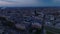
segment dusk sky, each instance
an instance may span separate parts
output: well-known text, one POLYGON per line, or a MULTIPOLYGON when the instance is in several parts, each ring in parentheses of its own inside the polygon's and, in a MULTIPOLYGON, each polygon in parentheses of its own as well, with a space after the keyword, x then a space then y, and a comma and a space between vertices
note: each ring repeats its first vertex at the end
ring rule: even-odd
POLYGON ((23 7, 28 7, 32 6, 33 7, 34 6, 35 7, 48 6, 60 6, 60 0, 0 0, 0 6, 14 6, 12 7, 16 6, 23 7))

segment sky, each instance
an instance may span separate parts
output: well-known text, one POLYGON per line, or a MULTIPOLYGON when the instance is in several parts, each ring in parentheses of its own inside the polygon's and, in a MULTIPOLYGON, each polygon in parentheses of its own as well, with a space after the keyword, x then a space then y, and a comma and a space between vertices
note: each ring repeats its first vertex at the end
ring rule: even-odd
POLYGON ((1 8, 3 6, 8 6, 8 7, 10 6, 15 7, 19 7, 17 6, 22 7, 35 7, 48 6, 60 6, 60 0, 0 0, 0 4, 1 8))

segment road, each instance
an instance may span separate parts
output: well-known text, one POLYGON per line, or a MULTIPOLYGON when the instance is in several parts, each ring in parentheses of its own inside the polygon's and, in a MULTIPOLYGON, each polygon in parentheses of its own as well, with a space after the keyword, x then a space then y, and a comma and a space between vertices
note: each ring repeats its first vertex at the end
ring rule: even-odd
POLYGON ((45 26, 46 31, 56 34, 60 34, 60 29, 54 28, 55 27, 45 26))

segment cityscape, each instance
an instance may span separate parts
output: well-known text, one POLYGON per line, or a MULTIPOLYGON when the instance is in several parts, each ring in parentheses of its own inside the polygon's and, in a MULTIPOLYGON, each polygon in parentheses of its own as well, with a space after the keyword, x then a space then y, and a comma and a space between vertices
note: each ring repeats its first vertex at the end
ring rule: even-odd
POLYGON ((0 7, 0 34, 60 34, 60 8, 54 7, 0 7))

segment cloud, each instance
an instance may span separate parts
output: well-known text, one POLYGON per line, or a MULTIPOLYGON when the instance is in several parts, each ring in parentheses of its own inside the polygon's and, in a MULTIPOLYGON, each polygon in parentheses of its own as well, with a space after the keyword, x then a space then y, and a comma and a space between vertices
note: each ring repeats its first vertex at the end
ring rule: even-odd
POLYGON ((15 1, 17 2, 14 4, 22 6, 20 5, 24 6, 22 5, 27 6, 38 6, 42 4, 41 0, 40 2, 36 0, 17 0, 19 1, 15 1))
POLYGON ((0 6, 37 6, 39 2, 36 0, 0 0, 0 6))
POLYGON ((60 0, 54 0, 56 1, 60 1, 60 0))
POLYGON ((7 6, 15 4, 13 3, 4 1, 0 1, 0 6, 7 6))
POLYGON ((39 6, 59 6, 60 4, 60 0, 0 0, 0 6, 18 6, 23 7, 32 6, 36 6, 34 7, 39 6))
POLYGON ((2 1, 13 2, 17 0, 15 0, 0 0, 2 1))
POLYGON ((58 3, 60 3, 60 0, 53 0, 53 2, 58 3))
POLYGON ((40 1, 36 0, 1 0, 0 3, 0 5, 9 6, 38 6, 42 5, 43 1, 42 3, 41 0, 40 1))

